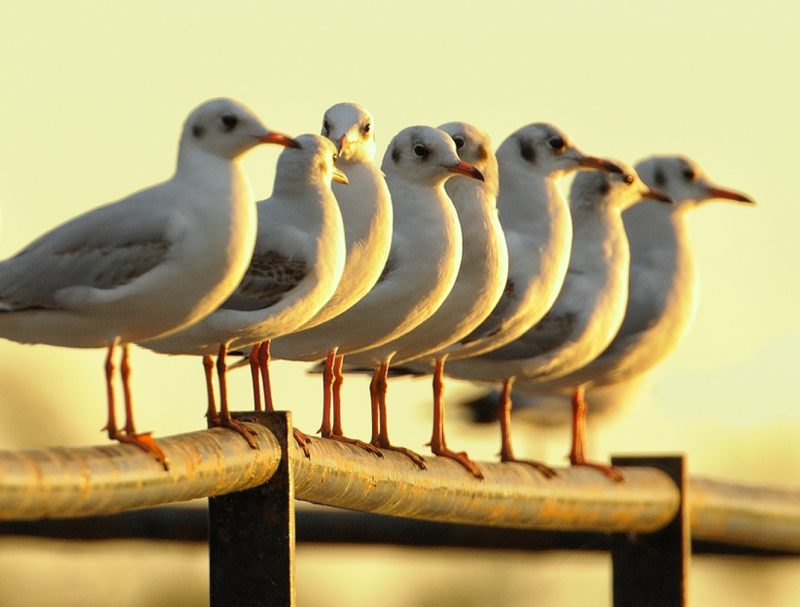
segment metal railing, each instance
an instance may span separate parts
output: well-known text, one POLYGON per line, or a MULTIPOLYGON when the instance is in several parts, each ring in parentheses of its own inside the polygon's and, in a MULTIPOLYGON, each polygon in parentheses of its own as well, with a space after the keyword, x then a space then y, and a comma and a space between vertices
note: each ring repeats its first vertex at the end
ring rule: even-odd
POLYGON ((293 548, 295 539, 293 498, 326 505, 416 520, 511 528, 618 534, 611 544, 615 571, 615 604, 624 604, 625 589, 616 582, 660 571, 661 586, 682 592, 689 537, 698 540, 787 553, 800 553, 800 491, 753 487, 702 479, 685 482, 682 464, 675 458, 628 458, 614 462, 625 470, 626 483, 616 484, 591 469, 560 468, 558 478, 547 480, 526 464, 480 463, 485 479, 478 481, 456 463, 438 458, 427 458, 428 469, 422 472, 403 455, 387 451, 381 459, 348 444, 313 438, 307 459, 286 436, 291 436, 289 413, 237 415, 254 431, 260 449, 251 449, 237 433, 215 429, 158 440, 171 462, 168 472, 136 447, 123 445, 0 452, 0 520, 27 520, 94 516, 210 496, 209 532, 212 567, 212 605, 244 599, 223 594, 243 576, 269 577, 270 601, 235 604, 293 605, 293 548), (250 562, 271 562, 277 568, 270 573, 262 566, 253 572, 240 559, 243 545, 250 562), (643 564, 642 549, 646 554, 661 553, 649 573, 643 564), (275 596, 275 583, 282 579, 287 593, 275 596), (256 560, 251 553, 265 544, 271 547, 256 560), (660 537, 657 550, 646 543, 660 537), (672 567, 674 575, 664 576, 664 568, 672 567))

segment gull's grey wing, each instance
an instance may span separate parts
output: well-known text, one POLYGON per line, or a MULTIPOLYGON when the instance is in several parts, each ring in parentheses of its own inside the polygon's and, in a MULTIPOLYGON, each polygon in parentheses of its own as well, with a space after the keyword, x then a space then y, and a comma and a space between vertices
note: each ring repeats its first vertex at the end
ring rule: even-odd
MULTIPOLYGON (((7 311, 60 307, 57 294, 64 289, 82 286, 99 289, 112 289, 126 284, 147 273, 167 258, 171 244, 166 235, 169 221, 163 206, 157 199, 140 201, 138 195, 122 201, 96 209, 57 227, 34 241, 13 257, 0 263, 0 310, 7 311)), ((158 197, 158 191, 151 190, 151 196, 158 197)))
POLYGON ((504 291, 500 299, 488 317, 475 329, 467 336, 461 340, 461 344, 467 344, 494 335, 503 329, 503 320, 507 316, 507 312, 516 302, 515 285, 512 279, 508 277, 504 291))
POLYGON ((551 309, 536 325, 515 341, 503 347, 482 355, 487 358, 495 360, 506 360, 534 358, 555 350, 562 346, 571 334, 579 316, 573 312, 566 310, 560 311, 551 309))
POLYGON ((257 251, 254 255, 244 277, 234 293, 221 307, 227 309, 246 311, 261 309, 269 307, 279 302, 286 294, 297 286, 307 276, 307 266, 305 260, 291 259, 273 251, 257 251))

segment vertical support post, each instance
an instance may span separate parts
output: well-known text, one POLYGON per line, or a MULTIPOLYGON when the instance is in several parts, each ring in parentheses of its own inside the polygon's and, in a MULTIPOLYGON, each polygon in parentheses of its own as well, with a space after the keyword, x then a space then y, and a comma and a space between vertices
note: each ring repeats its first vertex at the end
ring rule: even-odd
POLYGON ((645 605, 649 607, 685 607, 687 599, 687 574, 690 555, 690 525, 686 494, 687 482, 685 456, 665 456, 661 457, 614 457, 611 462, 616 466, 650 467, 662 470, 671 477, 679 489, 680 495, 679 509, 672 521, 658 532, 644 534, 629 534, 621 533, 612 535, 613 607, 635 607, 645 605))
POLYGON ((265 426, 278 438, 282 449, 281 461, 275 474, 265 485, 209 499, 210 607, 220 607, 234 605, 242 607, 295 607, 294 566, 295 536, 294 481, 290 464, 288 442, 292 434, 290 412, 266 412, 234 413, 235 420, 256 422, 265 426))

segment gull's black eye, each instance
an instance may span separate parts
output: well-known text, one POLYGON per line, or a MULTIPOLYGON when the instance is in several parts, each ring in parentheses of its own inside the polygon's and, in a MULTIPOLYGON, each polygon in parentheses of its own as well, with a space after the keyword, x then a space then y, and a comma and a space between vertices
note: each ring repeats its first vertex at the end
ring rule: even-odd
POLYGON ((221 117, 221 121, 223 125, 223 131, 229 132, 233 130, 237 125, 239 121, 236 115, 230 114, 223 114, 221 117))
POLYGON ((465 145, 465 141, 463 137, 459 136, 454 136, 453 138, 456 148, 460 150, 465 145))
POLYGON ((627 174, 624 178, 624 182, 629 185, 634 183, 634 179, 633 175, 627 174))
POLYGON ((563 150, 565 146, 565 142, 563 138, 559 136, 555 136, 548 140, 548 142, 551 148, 556 151, 559 152, 563 150))
POLYGON ((361 129, 362 135, 366 136, 370 133, 371 129, 371 122, 367 122, 362 125, 361 129))
POLYGON ((696 175, 694 171, 690 168, 685 168, 682 172, 683 177, 687 180, 689 181, 693 181, 696 177, 696 175))
POLYGON ((322 133, 320 133, 324 136, 326 136, 329 134, 330 130, 330 126, 327 120, 324 120, 323 123, 322 129, 322 133))
POLYGON ((426 159, 429 154, 429 150, 425 145, 421 144, 416 144, 413 149, 415 155, 422 159, 426 159))

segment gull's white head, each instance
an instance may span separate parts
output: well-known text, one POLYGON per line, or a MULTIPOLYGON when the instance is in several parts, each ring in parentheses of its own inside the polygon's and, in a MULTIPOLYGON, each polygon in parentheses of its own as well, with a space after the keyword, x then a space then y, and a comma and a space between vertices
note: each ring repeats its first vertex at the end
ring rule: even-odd
POLYGON ((581 168, 590 168, 618 173, 623 171, 612 162, 598 157, 587 155, 580 151, 566 134, 555 126, 545 123, 534 123, 521 128, 514 132, 502 143, 497 152, 498 161, 502 166, 517 167, 544 175, 558 175, 581 168))
POLYGON ((442 183, 454 174, 466 175, 483 181, 483 174, 471 164, 460 159, 457 153, 455 144, 452 138, 442 130, 426 126, 412 126, 403 130, 392 139, 385 153, 381 168, 387 176, 397 176, 410 183, 434 186, 442 183))
POLYGON ((305 134, 296 138, 298 148, 287 148, 280 155, 276 166, 275 191, 284 191, 288 189, 295 191, 308 187, 317 188, 329 188, 332 180, 347 184, 347 177, 334 164, 336 156, 336 146, 328 139, 319 135, 305 134))
POLYGON ((622 211, 644 198, 656 200, 667 203, 672 203, 672 199, 662 192, 649 188, 639 177, 634 169, 619 161, 614 163, 622 169, 622 173, 615 173, 599 170, 582 171, 575 176, 570 192, 570 208, 613 208, 622 211))
POLYGON ((339 103, 330 107, 325 113, 323 119, 321 134, 335 143, 339 157, 337 162, 350 163, 360 163, 374 161, 376 154, 376 146, 373 132, 374 126, 373 116, 365 109, 356 103, 339 103))
POLYGON ((714 199, 722 199, 746 203, 755 203, 752 199, 739 192, 716 186, 706 175, 697 163, 685 157, 677 156, 655 156, 639 162, 636 166, 637 171, 643 180, 649 185, 665 193, 674 199, 680 208, 687 208, 694 207, 703 202, 714 199))
POLYGON ((269 130, 253 112, 242 104, 231 99, 221 98, 205 102, 191 112, 184 125, 181 141, 181 155, 186 154, 192 149, 200 149, 209 154, 228 160, 233 160, 250 149, 261 143, 272 143, 295 148, 297 143, 291 138, 281 133, 269 130))
POLYGON ((498 187, 498 176, 497 161, 492 149, 491 140, 488 134, 475 126, 464 122, 450 122, 437 127, 447 133, 453 139, 458 155, 462 160, 475 166, 484 176, 485 185, 489 190, 492 196, 496 196, 498 187))

